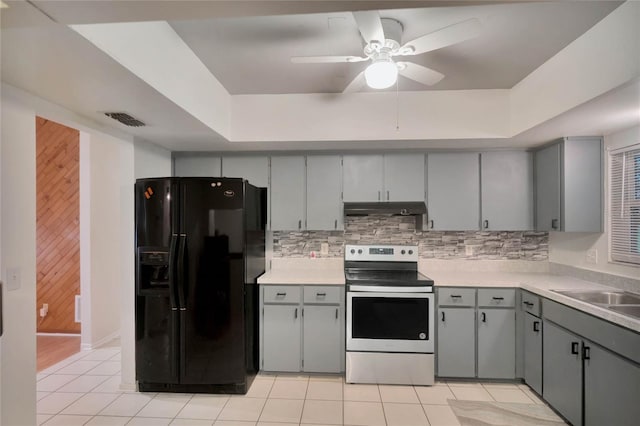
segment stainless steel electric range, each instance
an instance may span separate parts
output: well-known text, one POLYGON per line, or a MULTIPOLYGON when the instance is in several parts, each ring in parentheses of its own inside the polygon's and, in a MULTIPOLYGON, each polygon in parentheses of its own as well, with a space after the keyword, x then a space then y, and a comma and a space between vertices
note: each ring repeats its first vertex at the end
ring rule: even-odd
POLYGON ((345 271, 347 298, 346 351, 346 382, 351 383, 363 383, 429 385, 434 384, 434 340, 435 296, 433 290, 433 280, 418 272, 418 246, 346 245, 345 250, 345 271))

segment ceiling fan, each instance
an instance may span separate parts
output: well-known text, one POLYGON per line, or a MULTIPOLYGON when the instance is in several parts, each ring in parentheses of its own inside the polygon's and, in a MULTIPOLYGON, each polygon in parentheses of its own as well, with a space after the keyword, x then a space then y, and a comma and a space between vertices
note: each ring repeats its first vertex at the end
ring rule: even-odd
POLYGON ((371 61, 370 65, 363 71, 344 89, 343 93, 355 92, 361 89, 365 83, 370 87, 376 89, 385 89, 396 83, 398 74, 425 85, 435 85, 445 76, 434 70, 412 62, 400 61, 393 61, 395 56, 414 56, 455 44, 478 36, 481 28, 480 21, 475 18, 469 19, 443 28, 417 38, 401 45, 403 29, 402 23, 394 19, 380 17, 377 11, 361 11, 353 13, 361 35, 365 42, 364 57, 358 56, 300 56, 290 58, 293 63, 345 63, 371 61))

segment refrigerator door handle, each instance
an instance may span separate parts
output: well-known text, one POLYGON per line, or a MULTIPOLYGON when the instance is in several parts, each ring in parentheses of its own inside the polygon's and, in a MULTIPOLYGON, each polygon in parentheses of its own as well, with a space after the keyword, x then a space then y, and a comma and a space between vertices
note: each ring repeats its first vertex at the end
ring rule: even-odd
POLYGON ((169 262, 169 291, 171 310, 176 312, 178 309, 176 302, 176 274, 175 270, 176 262, 176 257, 178 238, 178 234, 172 234, 170 239, 169 262))
POLYGON ((186 236, 186 234, 180 234, 180 243, 178 251, 178 275, 179 279, 178 284, 178 302, 179 310, 184 311, 186 310, 185 299, 185 291, 184 286, 186 285, 186 281, 184 278, 185 270, 184 266, 185 262, 186 236))

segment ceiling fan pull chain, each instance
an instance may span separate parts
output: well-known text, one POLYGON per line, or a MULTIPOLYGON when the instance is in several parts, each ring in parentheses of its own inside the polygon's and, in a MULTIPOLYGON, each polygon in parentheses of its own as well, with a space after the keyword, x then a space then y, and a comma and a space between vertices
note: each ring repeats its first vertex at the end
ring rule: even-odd
POLYGON ((396 131, 399 131, 400 127, 399 129, 399 80, 400 79, 396 80, 396 131))

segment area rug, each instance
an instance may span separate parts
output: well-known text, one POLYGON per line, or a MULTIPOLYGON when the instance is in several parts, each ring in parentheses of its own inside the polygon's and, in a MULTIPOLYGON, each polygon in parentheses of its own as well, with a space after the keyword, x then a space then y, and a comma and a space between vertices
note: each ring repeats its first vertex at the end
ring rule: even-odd
POLYGON ((516 403, 486 402, 479 401, 448 400, 449 404, 462 426, 555 426, 567 424, 546 405, 516 403))

